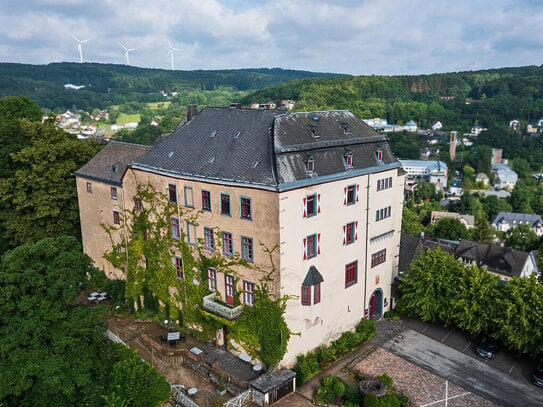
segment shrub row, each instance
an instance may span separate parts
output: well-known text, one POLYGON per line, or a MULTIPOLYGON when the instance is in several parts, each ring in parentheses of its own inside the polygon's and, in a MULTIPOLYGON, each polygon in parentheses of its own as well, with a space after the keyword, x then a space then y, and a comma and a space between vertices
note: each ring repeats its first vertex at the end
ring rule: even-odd
POLYGON ((299 386, 312 377, 329 366, 333 362, 354 349, 357 345, 370 339, 376 332, 376 324, 374 320, 362 319, 357 326, 355 332, 349 331, 344 332, 340 337, 329 345, 322 345, 317 348, 306 353, 298 355, 295 367, 293 369, 296 373, 297 386, 299 386))

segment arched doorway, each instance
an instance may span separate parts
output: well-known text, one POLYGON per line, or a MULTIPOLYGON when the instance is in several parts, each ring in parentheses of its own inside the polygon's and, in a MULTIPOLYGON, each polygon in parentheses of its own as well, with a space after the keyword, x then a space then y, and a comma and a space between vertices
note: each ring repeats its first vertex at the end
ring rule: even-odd
POLYGON ((383 314, 383 293, 381 289, 377 288, 370 297, 368 311, 369 309, 369 313, 368 317, 374 319, 378 319, 382 318, 383 314))

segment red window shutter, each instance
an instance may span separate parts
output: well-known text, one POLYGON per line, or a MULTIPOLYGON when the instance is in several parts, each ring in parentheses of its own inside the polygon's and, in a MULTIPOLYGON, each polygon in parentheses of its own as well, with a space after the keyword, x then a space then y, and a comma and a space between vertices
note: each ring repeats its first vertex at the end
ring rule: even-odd
POLYGON ((320 204, 320 196, 322 195, 318 194, 317 195, 317 213, 320 213, 321 209, 320 204))
POLYGON ((317 254, 320 254, 320 234, 321 233, 317 234, 317 254))
POLYGON ((307 239, 305 238, 303 238, 303 258, 304 260, 307 259, 307 239))
POLYGON ((347 194, 348 188, 346 187, 344 187, 344 205, 348 204, 347 203, 347 198, 348 192, 347 194))
POLYGON ((354 239, 356 242, 357 238, 357 233, 358 225, 358 221, 355 221, 354 239))
POLYGON ((306 206, 307 199, 305 196, 303 199, 303 217, 306 218, 307 216, 307 204, 306 206))
POLYGON ((347 244, 346 243, 346 225, 344 225, 343 228, 343 245, 347 244))
POLYGON ((359 200, 359 184, 356 184, 356 202, 360 201, 359 200))

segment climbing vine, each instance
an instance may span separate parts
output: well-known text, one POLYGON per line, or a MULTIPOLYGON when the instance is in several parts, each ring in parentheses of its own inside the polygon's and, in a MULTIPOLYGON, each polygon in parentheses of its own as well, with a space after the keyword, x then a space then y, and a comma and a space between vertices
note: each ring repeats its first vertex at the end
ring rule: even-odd
MULTIPOLYGON (((198 217, 202 211, 168 202, 167 195, 156 190, 150 183, 144 184, 137 182, 137 192, 135 198, 139 203, 133 210, 126 210, 120 225, 111 226, 103 225, 110 238, 112 247, 104 256, 115 267, 125 271, 126 277, 125 297, 131 309, 142 310, 141 298, 148 298, 150 292, 157 298, 162 312, 176 316, 175 309, 179 310, 177 316, 180 324, 203 339, 212 339, 221 327, 226 326, 230 337, 229 345, 235 347, 239 345, 247 352, 260 359, 264 364, 269 365, 279 362, 284 356, 291 333, 284 319, 287 297, 273 298, 270 288, 276 269, 272 256, 279 246, 269 249, 260 245, 269 258, 271 267, 265 269, 242 259, 238 252, 231 257, 221 256, 222 232, 215 227, 215 251, 204 250, 203 239, 198 239, 195 245, 188 243, 184 229, 179 227, 179 239, 172 237, 171 218, 176 217, 180 222, 187 222, 198 226, 198 217), (244 306, 244 314, 236 320, 230 321, 202 309, 203 297, 211 293, 208 288, 208 267, 235 276, 235 287, 239 282, 238 267, 253 270, 260 278, 255 284, 253 307, 244 306), (178 278, 173 258, 177 255, 182 258, 183 278, 178 278), (121 228, 124 232, 123 240, 118 240, 121 228)), ((240 297, 236 294, 234 306, 240 305, 240 297)))

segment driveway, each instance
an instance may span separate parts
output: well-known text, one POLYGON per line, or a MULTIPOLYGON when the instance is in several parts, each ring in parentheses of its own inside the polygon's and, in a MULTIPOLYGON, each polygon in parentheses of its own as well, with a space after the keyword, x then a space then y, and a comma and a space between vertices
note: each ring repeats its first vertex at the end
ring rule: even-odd
MULTIPOLYGON (((470 352, 471 341, 466 344, 458 343, 459 350, 444 343, 452 333, 443 335, 439 341, 411 329, 406 329, 398 336, 383 344, 384 348, 397 355, 442 377, 467 390, 478 394, 500 406, 543 406, 543 390, 532 385, 529 381, 522 379, 503 370, 490 365, 464 352, 470 352)), ((458 337, 453 340, 458 342, 458 337)))
MULTIPOLYGON (((516 377, 521 381, 529 382, 531 375, 537 364, 537 361, 523 354, 503 349, 498 352, 493 359, 486 361, 475 356, 474 349, 476 342, 469 334, 454 327, 445 327, 442 325, 434 323, 426 323, 416 319, 410 318, 402 318, 403 325, 465 354, 473 357, 491 366, 516 377)), ((533 385, 534 391, 542 391, 533 385)))

